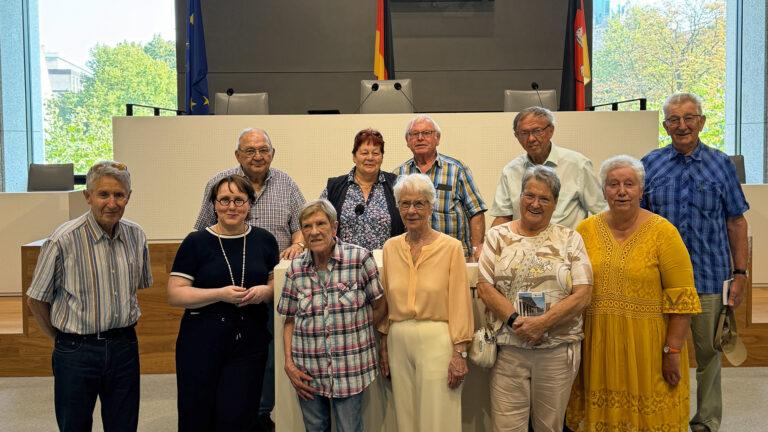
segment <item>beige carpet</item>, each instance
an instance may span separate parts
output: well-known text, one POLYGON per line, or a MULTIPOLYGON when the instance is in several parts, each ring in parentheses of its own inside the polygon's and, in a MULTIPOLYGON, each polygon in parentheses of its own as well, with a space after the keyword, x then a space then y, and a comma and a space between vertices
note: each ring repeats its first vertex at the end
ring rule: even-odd
MULTIPOLYGON (((52 377, 44 378, 0 378, 0 432, 48 432, 56 430, 53 406, 53 394, 52 377)), ((760 432, 768 430, 768 423, 764 418, 768 396, 768 368, 727 368, 723 370, 724 416, 721 432, 760 432)), ((175 375, 143 375, 139 427, 139 431, 160 432, 176 430, 175 375)), ((98 403, 94 415, 94 431, 102 431, 98 403)), ((695 404, 695 372, 691 369, 691 399, 695 404)))

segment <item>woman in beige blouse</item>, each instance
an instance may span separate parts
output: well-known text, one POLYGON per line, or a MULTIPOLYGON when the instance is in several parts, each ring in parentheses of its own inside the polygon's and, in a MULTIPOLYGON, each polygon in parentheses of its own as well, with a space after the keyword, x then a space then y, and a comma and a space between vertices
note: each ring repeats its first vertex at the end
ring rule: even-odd
POLYGON ((398 431, 461 431, 461 385, 468 371, 466 350, 473 333, 473 317, 463 249, 460 241, 432 229, 431 218, 436 192, 430 178, 422 174, 413 174, 400 177, 394 188, 395 197, 407 233, 388 239, 383 248, 383 269, 382 278, 388 309, 388 320, 379 327, 383 334, 381 346, 381 368, 384 375, 391 375, 398 431))
POLYGON ((592 285, 592 270, 582 238, 575 230, 549 222, 559 197, 560 183, 556 173, 548 167, 538 165, 528 169, 523 177, 520 201, 520 219, 493 227, 487 234, 479 262, 478 293, 492 315, 494 328, 500 328, 497 338, 499 347, 496 362, 490 375, 491 412, 494 431, 527 431, 530 412, 534 431, 561 431, 572 383, 579 368, 580 345, 583 335, 581 312, 589 304, 592 285))

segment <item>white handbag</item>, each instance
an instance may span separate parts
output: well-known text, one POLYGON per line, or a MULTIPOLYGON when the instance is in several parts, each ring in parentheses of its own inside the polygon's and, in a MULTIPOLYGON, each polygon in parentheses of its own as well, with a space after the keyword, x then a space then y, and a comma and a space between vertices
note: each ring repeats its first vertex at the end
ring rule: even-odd
POLYGON ((475 332, 473 338, 469 351, 469 357, 472 362, 481 367, 486 368, 491 368, 495 363, 497 351, 496 336, 496 332, 487 326, 484 326, 475 332))

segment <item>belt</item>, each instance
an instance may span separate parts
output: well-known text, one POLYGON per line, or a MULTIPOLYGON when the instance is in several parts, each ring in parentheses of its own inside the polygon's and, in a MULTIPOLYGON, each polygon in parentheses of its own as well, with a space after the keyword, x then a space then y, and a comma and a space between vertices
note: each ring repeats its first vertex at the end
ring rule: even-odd
POLYGON ((115 328, 91 334, 81 334, 69 333, 58 331, 57 336, 65 338, 85 341, 114 339, 134 335, 136 334, 134 328, 136 324, 134 324, 120 328, 115 328))

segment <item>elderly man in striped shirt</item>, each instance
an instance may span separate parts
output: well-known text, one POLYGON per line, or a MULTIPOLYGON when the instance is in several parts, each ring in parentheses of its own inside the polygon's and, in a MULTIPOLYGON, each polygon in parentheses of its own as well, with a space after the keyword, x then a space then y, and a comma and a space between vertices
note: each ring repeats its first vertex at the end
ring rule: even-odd
POLYGON ((277 309, 279 313, 285 315, 284 332, 285 371, 298 395, 306 432, 319 432, 331 430, 331 409, 335 417, 336 430, 340 432, 362 432, 362 398, 364 390, 372 383, 377 374, 377 355, 373 325, 384 316, 386 306, 375 260, 367 249, 342 241, 336 237, 337 221, 336 211, 329 201, 322 199, 306 203, 300 214, 301 228, 309 249, 293 260, 286 274, 286 280, 277 309))
POLYGON ((31 286, 27 292, 30 309, 43 332, 56 341, 52 356, 56 417, 60 431, 91 431, 92 415, 97 396, 101 401, 104 431, 136 431, 139 411, 139 353, 134 327, 140 315, 136 291, 152 285, 146 236, 139 225, 121 218, 131 195, 130 175, 125 165, 106 160, 91 167, 86 178, 85 198, 91 208, 89 212, 60 226, 43 244, 31 286))
POLYGON ((470 169, 457 159, 437 152, 441 136, 441 130, 436 121, 427 115, 420 114, 413 118, 407 126, 405 136, 407 145, 414 156, 393 171, 399 175, 421 173, 427 175, 433 182, 437 192, 437 197, 432 215, 432 228, 462 241, 465 257, 472 258, 476 261, 482 249, 485 231, 485 222, 484 213, 487 208, 474 181, 470 169))

